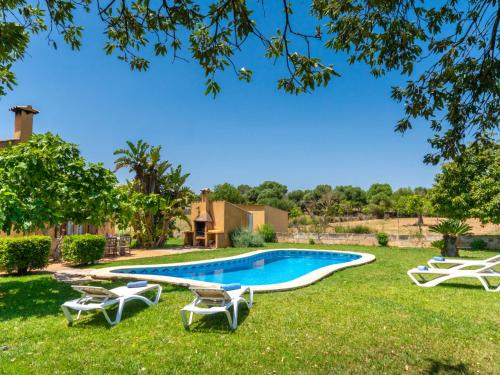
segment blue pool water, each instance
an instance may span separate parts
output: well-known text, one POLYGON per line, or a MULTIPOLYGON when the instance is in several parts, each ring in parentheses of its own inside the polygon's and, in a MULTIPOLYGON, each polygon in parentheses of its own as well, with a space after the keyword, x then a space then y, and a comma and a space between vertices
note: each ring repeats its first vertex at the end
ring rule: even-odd
POLYGON ((111 272, 144 275, 168 276, 221 284, 238 283, 245 285, 263 285, 281 283, 293 280, 317 269, 330 265, 348 262, 359 259, 361 255, 332 252, 302 250, 304 251, 275 250, 237 259, 216 261, 193 265, 162 267, 154 266, 139 268, 114 270, 111 272))

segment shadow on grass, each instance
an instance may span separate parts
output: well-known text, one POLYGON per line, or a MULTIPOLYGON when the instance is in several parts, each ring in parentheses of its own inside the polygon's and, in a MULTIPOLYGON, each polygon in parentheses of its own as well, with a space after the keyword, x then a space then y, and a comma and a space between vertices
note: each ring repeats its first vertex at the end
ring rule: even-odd
MULTIPOLYGON (((74 321, 70 328, 80 330, 100 328, 110 329, 114 327, 109 324, 101 311, 94 310, 86 313, 82 313, 80 319, 76 320, 76 315, 74 315, 74 321)), ((120 323, 118 325, 130 318, 132 318, 148 308, 151 307, 140 301, 129 301, 125 306, 120 323)), ((117 305, 106 310, 111 319, 114 320, 117 312, 117 305)), ((64 316, 62 316, 63 320, 64 316)))
MULTIPOLYGON (((33 317, 42 317, 52 315, 59 315, 64 319, 60 306, 65 302, 72 299, 78 298, 80 294, 71 288, 71 285, 59 282, 49 276, 34 276, 30 275, 25 277, 5 277, 0 284, 0 322, 18 318, 25 319, 33 317)), ((147 306, 142 301, 129 301, 124 310, 122 319, 125 319, 147 306)), ((88 321, 92 324, 100 324, 103 322, 108 325, 101 313, 89 314, 90 320, 81 318, 81 321, 88 321)), ((117 282, 94 282, 89 285, 103 286, 108 289, 123 285, 123 281, 117 282)), ((164 284, 162 293, 163 297, 166 293, 181 291, 182 287, 165 286, 164 284)), ((115 311, 110 311, 110 316, 114 317, 115 311)))
POLYGON ((7 281, 0 283, 0 308, 2 312, 0 315, 0 321, 6 321, 12 319, 19 318, 26 319, 32 317, 41 317, 49 315, 57 315, 61 313, 60 306, 64 302, 77 296, 76 292, 67 284, 59 283, 50 277, 36 277, 28 276, 26 277, 18 277, 10 279, 6 278, 7 281))
POLYGON ((449 374, 460 374, 467 375, 473 373, 469 369, 468 365, 462 362, 456 364, 452 364, 448 362, 445 362, 432 359, 428 359, 430 365, 428 369, 423 372, 428 375, 449 374))
MULTIPOLYGON (((210 332, 229 333, 227 334, 233 333, 230 326, 227 318, 224 313, 219 313, 217 314, 209 315, 205 315, 200 319, 196 321, 196 313, 193 322, 189 329, 190 332, 197 333, 210 332)), ((238 310, 238 328, 245 321, 249 314, 249 309, 243 304, 241 304, 238 310)), ((230 311, 232 317, 233 312, 232 307, 230 311)))

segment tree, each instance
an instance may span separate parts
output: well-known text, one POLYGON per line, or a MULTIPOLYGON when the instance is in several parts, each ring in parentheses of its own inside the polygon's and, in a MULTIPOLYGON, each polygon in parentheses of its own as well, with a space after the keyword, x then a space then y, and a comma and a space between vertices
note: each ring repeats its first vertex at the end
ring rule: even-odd
POLYGON ((274 181, 265 181, 259 185, 256 189, 258 192, 257 202, 258 202, 264 199, 274 198, 279 199, 284 199, 288 189, 285 185, 279 183, 274 181))
POLYGON ((500 223, 500 144, 478 150, 475 145, 470 145, 464 152, 461 158, 456 161, 443 164, 441 173, 437 174, 435 178, 435 183, 431 191, 431 201, 435 205, 437 213, 449 218, 464 219, 472 217, 479 218, 482 223, 500 223))
POLYGON ((340 195, 336 192, 333 189, 330 185, 322 184, 317 186, 314 190, 308 192, 303 196, 306 203, 305 209, 308 214, 313 220, 319 232, 325 232, 327 227, 332 220, 332 218, 338 214, 336 205, 340 202, 340 195))
POLYGON ((459 235, 466 235, 470 233, 471 227, 466 223, 462 221, 455 219, 448 219, 437 224, 429 227, 429 230, 432 232, 439 233, 443 235, 444 247, 443 245, 442 256, 457 257, 460 256, 456 244, 459 235))
POLYGON ((140 140, 135 144, 127 141, 128 149, 117 149, 114 154, 119 156, 115 161, 115 169, 125 168, 134 173, 134 179, 120 188, 121 207, 120 226, 124 228, 131 227, 140 246, 147 247, 159 247, 163 246, 169 235, 174 228, 176 220, 188 220, 183 212, 195 196, 185 184, 189 174, 184 174, 180 165, 174 168, 170 162, 161 160, 161 146, 152 146, 140 140))
POLYGON ((336 186, 334 190, 342 194, 342 199, 347 202, 351 206, 353 210, 360 211, 364 205, 365 206, 367 202, 366 193, 364 190, 359 187, 354 187, 350 185, 345 186, 336 186))
POLYGON ((380 218, 382 218, 387 211, 391 209, 392 205, 392 190, 391 185, 387 184, 376 183, 371 185, 367 192, 367 198, 369 205, 365 208, 368 212, 380 218))
POLYGON ((224 183, 215 186, 213 191, 211 194, 211 200, 218 200, 225 201, 236 204, 240 204, 245 203, 245 199, 239 189, 228 183, 224 183))
POLYGON ((417 224, 421 233, 421 228, 424 224, 423 216, 433 214, 433 207, 429 197, 428 189, 421 187, 416 187, 415 189, 407 188, 401 188, 394 192, 392 200, 394 208, 396 209, 399 215, 408 216, 417 216, 417 224))
POLYGON ((295 203, 298 207, 301 207, 303 204, 304 200, 304 196, 306 193, 305 191, 301 190, 296 190, 288 192, 287 197, 289 199, 295 203))
POLYGON ((148 70, 150 63, 144 54, 150 46, 156 56, 171 54, 174 60, 185 60, 181 53, 184 48, 201 67, 206 77, 206 94, 216 95, 220 90, 216 74, 230 68, 240 80, 248 82, 253 76, 252 70, 237 64, 236 54, 252 45, 252 39, 260 42, 268 59, 282 63, 285 75, 276 82, 278 89, 295 94, 314 91, 317 87, 328 85, 332 78, 340 76, 340 72, 321 57, 335 61, 334 53, 347 58, 348 63, 362 62, 369 66, 374 77, 379 77, 391 71, 398 71, 408 78, 406 87, 393 87, 392 98, 404 104, 405 115, 396 125, 396 131, 405 132, 412 128, 413 118, 424 118, 436 134, 429 142, 436 152, 425 156, 425 162, 437 164, 441 159, 456 158, 464 149, 465 136, 472 133, 476 144, 490 144, 495 137, 492 131, 498 128, 499 95, 498 78, 500 71, 497 49, 499 44, 500 2, 491 0, 445 0, 441 2, 404 0, 384 1, 353 0, 347 1, 311 0, 309 6, 283 0, 275 13, 265 8, 262 24, 255 22, 255 15, 265 4, 243 1, 206 1, 144 2, 140 0, 123 1, 61 0, 33 4, 22 0, 13 0, 2 4, 0 63, 0 96, 16 83, 12 65, 25 56, 31 36, 47 31, 49 41, 56 48, 55 32, 73 49, 78 50, 82 44, 83 27, 76 22, 78 12, 95 10, 104 28, 107 39, 104 48, 107 55, 115 54, 134 70, 148 70), (276 30, 270 34, 264 30, 276 30), (322 48, 332 53, 327 55, 322 48))
POLYGON ((250 203, 266 205, 288 211, 290 212, 295 206, 294 202, 286 198, 287 188, 285 185, 272 181, 265 181, 258 186, 248 189, 245 185, 246 192, 245 197, 247 202, 250 203))
POLYGON ((54 226, 66 223, 101 225, 114 216, 118 203, 114 189, 117 182, 115 175, 100 164, 87 163, 80 153, 76 145, 64 141, 58 136, 48 133, 40 135, 34 135, 29 141, 17 144, 0 150, 0 230, 9 233, 13 230, 25 233, 37 230, 45 231, 47 227, 54 226))
POLYGON ((272 197, 270 198, 266 198, 260 199, 258 200, 258 204, 266 205, 286 211, 291 212, 296 208, 296 206, 293 201, 284 198, 282 199, 272 197))
POLYGON ((432 212, 432 205, 426 196, 418 194, 413 194, 408 197, 409 198, 407 202, 408 211, 412 214, 417 216, 417 224, 419 229, 421 233, 421 228, 424 224, 424 220, 423 218, 424 214, 428 214, 432 212))
POLYGON ((405 188, 400 188, 395 191, 392 196, 393 207, 396 211, 399 216, 411 216, 411 211, 409 208, 409 202, 410 198, 414 193, 413 189, 409 187, 405 188))
POLYGON ((238 190, 242 196, 245 202, 247 202, 249 201, 248 197, 249 193, 252 189, 251 186, 245 184, 241 184, 240 186, 239 184, 237 188, 238 190))

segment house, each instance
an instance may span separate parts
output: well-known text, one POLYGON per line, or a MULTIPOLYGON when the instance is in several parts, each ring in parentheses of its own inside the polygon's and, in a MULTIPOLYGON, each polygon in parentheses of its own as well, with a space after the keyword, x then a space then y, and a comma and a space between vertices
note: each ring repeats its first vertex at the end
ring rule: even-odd
MULTIPOLYGON (((14 121, 14 135, 12 139, 0 140, 0 149, 12 146, 19 143, 28 141, 33 134, 33 117, 40 112, 29 105, 22 105, 10 108, 9 110, 15 114, 14 121)), ((106 223, 103 227, 98 227, 88 224, 84 224, 80 225, 69 222, 68 223, 64 223, 59 226, 60 234, 56 233, 56 228, 48 228, 44 231, 37 231, 31 234, 47 234, 54 238, 61 234, 82 234, 86 233, 97 234, 113 234, 115 230, 113 223, 106 223)), ((9 236, 19 236, 24 235, 21 233, 12 232, 9 236)), ((0 237, 6 236, 6 234, 0 231, 0 237)))
POLYGON ((191 231, 185 232, 185 245, 212 247, 226 247, 230 245, 229 233, 233 230, 241 228, 248 228, 256 231, 262 224, 271 224, 278 233, 288 232, 288 212, 270 206, 253 204, 235 204, 224 201, 210 201, 209 196, 210 190, 206 188, 201 191, 201 201, 191 204, 191 231))
POLYGON ((22 106, 16 106, 9 109, 15 113, 14 124, 14 138, 5 140, 0 140, 0 149, 4 148, 17 143, 22 142, 29 140, 33 133, 33 116, 39 113, 39 111, 35 109, 30 105, 26 105, 22 106))

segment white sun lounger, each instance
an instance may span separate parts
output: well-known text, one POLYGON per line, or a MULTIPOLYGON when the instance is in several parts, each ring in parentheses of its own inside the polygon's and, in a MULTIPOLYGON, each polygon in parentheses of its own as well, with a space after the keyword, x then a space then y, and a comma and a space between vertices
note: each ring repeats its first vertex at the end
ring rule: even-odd
POLYGON ((193 314, 209 315, 219 313, 225 313, 229 322, 231 329, 236 330, 238 323, 238 307, 239 303, 245 303, 250 310, 253 304, 253 290, 249 287, 242 287, 238 289, 226 291, 221 288, 214 288, 192 287, 190 289, 195 296, 193 302, 185 306, 180 312, 183 324, 187 330, 192 323, 193 314), (249 299, 248 301, 242 296, 248 292, 249 294, 249 299), (233 305, 233 318, 229 310, 233 305), (189 312, 189 318, 186 317, 189 312))
POLYGON ((416 285, 424 287, 433 287, 440 284, 445 281, 458 278, 474 278, 478 279, 487 291, 497 292, 500 291, 500 283, 493 287, 489 280, 489 278, 500 281, 500 272, 495 271, 494 267, 500 267, 500 261, 497 261, 477 269, 469 270, 453 268, 444 269, 434 268, 429 268, 425 270, 414 268, 408 271, 407 274, 416 285))
POLYGON ((73 320, 70 310, 78 311, 77 318, 79 320, 82 311, 101 310, 109 324, 114 325, 120 322, 125 303, 132 300, 139 300, 144 302, 148 305, 157 304, 160 298, 162 289, 160 285, 156 284, 150 284, 143 287, 128 288, 126 285, 109 290, 101 287, 91 286, 85 286, 75 285, 71 287, 83 294, 81 297, 64 303, 61 307, 69 323, 72 324, 73 320), (106 310, 109 307, 118 304, 118 310, 114 321, 111 320, 106 310), (152 290, 156 290, 156 296, 153 301, 141 295, 152 290))
POLYGON ((498 255, 482 260, 475 260, 453 259, 449 259, 439 260, 431 259, 428 263, 429 267, 434 268, 442 268, 441 265, 446 267, 450 266, 449 268, 461 269, 466 267, 477 266, 485 266, 493 263, 500 260, 500 255, 498 255))

